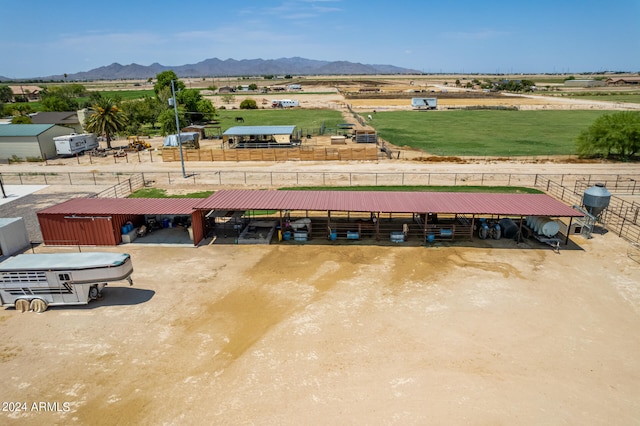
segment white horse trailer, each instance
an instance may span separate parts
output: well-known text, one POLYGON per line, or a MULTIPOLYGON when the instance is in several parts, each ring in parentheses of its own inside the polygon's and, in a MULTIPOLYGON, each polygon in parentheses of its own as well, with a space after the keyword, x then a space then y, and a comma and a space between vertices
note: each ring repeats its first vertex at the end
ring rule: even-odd
POLYGON ((287 108, 298 107, 299 105, 299 101, 295 100, 287 99, 282 99, 280 100, 272 100, 272 108, 287 108))
POLYGON ((437 98, 412 98, 411 104, 413 109, 418 110, 429 110, 437 108, 437 98))
POLYGON ((0 301, 3 306, 9 307, 13 306, 19 311, 24 312, 30 310, 43 313, 49 306, 76 305, 86 304, 91 300, 98 299, 107 283, 126 280, 132 285, 131 275, 133 270, 130 254, 99 252, 86 252, 84 253, 37 254, 22 254, 9 258, 0 264, 0 301))

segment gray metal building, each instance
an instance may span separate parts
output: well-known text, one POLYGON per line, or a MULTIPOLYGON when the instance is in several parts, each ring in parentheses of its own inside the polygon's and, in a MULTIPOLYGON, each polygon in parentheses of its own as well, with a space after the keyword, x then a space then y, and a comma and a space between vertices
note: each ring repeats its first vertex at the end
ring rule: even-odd
POLYGON ((24 160, 28 158, 40 158, 45 159, 56 157, 56 148, 53 138, 59 136, 67 135, 73 132, 71 128, 50 124, 6 124, 0 126, 0 162, 7 162, 14 156, 24 160))

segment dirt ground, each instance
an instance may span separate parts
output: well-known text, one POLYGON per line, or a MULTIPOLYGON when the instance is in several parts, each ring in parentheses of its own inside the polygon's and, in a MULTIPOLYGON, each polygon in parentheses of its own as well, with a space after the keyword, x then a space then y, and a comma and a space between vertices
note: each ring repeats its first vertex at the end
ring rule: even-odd
POLYGON ((610 233, 587 240, 573 236, 574 243, 557 253, 532 241, 520 244, 506 240, 425 247, 351 245, 302 245, 173 247, 128 245, 100 250, 131 253, 135 267, 133 288, 122 282, 106 288, 103 300, 78 308, 52 308, 42 314, 0 310, 1 401, 26 403, 26 412, 5 405, 0 415, 6 424, 546 424, 635 424, 640 415, 639 364, 636 357, 640 349, 640 265, 627 257, 627 244, 610 233), (54 411, 33 409, 33 402, 58 403, 54 411))
MULTIPOLYGON (((0 424, 430 424, 548 424, 633 425, 640 419, 640 336, 640 264, 629 256, 630 245, 609 231, 587 240, 577 235, 557 253, 533 241, 517 244, 511 240, 440 243, 427 247, 416 244, 378 245, 361 242, 276 243, 268 246, 221 245, 181 246, 124 245, 81 250, 131 253, 134 267, 133 288, 125 282, 108 285, 102 300, 81 307, 52 308, 41 314, 16 312, 13 308, 0 308, 0 424)), ((188 163, 189 170, 418 171, 449 173, 640 173, 635 164, 572 164, 481 161, 467 164, 382 161, 376 162, 188 163)), ((114 163, 112 158, 99 164, 63 160, 42 164, 0 165, 0 171, 179 171, 179 163, 144 162, 114 163)), ((37 252, 62 252, 70 249, 39 246, 37 252)), ((178 193, 188 186, 177 184, 167 189, 178 193)), ((11 218, 12 209, 5 204, 1 213, 11 218)), ((33 206, 43 207, 48 201, 38 198, 33 206)))

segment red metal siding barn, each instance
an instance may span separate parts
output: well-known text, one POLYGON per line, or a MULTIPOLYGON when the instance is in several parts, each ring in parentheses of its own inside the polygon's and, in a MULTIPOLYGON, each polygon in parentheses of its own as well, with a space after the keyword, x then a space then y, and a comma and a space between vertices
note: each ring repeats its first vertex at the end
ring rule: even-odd
POLYGON ((203 238, 202 214, 192 208, 202 200, 186 198, 138 199, 116 198, 75 198, 54 206, 39 211, 37 215, 43 237, 43 243, 50 245, 119 245, 122 241, 122 227, 128 222, 132 222, 136 227, 144 224, 146 215, 187 215, 191 216, 194 233, 194 244, 197 245, 203 238))

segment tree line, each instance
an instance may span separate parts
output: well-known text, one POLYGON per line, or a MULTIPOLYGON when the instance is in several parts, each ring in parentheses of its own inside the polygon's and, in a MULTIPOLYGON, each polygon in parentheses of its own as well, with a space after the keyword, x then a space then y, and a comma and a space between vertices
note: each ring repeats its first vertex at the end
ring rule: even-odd
MULTIPOLYGON (((111 136, 121 132, 134 135, 142 133, 143 128, 158 130, 164 135, 176 132, 176 123, 174 107, 168 103, 173 97, 171 85, 173 80, 178 114, 178 121, 181 128, 194 123, 206 122, 215 118, 216 110, 211 101, 204 99, 198 89, 188 89, 173 71, 165 71, 156 75, 153 97, 147 95, 135 100, 124 100, 119 96, 105 96, 99 91, 88 92, 83 85, 75 83, 61 86, 44 87, 40 92, 42 111, 74 111, 87 107, 91 112, 84 126, 87 131, 105 136, 107 147, 111 149, 111 136), (78 100, 85 97, 83 101, 78 100)), ((25 124, 32 123, 29 115, 33 112, 28 102, 8 103, 12 100, 13 94, 8 86, 0 86, 0 106, 4 116, 13 116, 12 124, 25 124)))

